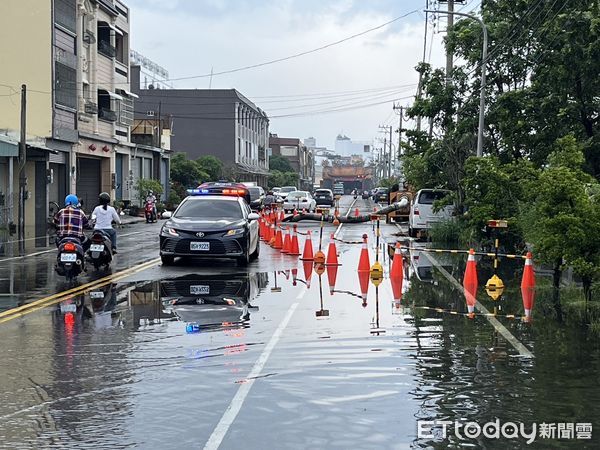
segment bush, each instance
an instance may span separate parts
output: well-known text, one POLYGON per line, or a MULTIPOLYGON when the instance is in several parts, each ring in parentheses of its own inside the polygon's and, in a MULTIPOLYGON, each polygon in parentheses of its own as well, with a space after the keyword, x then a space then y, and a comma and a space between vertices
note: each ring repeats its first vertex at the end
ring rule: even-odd
POLYGON ((429 231, 430 238, 433 242, 441 244, 460 243, 462 235, 463 229, 458 220, 450 219, 435 223, 429 231))

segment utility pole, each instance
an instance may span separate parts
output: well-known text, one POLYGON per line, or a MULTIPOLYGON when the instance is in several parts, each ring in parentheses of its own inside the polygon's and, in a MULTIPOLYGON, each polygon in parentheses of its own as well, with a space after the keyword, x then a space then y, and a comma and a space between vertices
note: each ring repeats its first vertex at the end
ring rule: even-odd
POLYGON ((402 136, 403 114, 404 107, 403 106, 394 104, 393 106, 393 110, 399 110, 399 124, 397 132, 398 132, 398 155, 402 154, 401 148, 402 136))
MULTIPOLYGON (((448 17, 447 22, 447 37, 451 31, 454 24, 454 0, 447 0, 447 11, 448 17)), ((453 68, 453 54, 451 49, 447 48, 446 59, 446 83, 450 84, 453 68)))
MULTIPOLYGON (((481 78, 479 114, 478 129, 477 152, 478 157, 482 157, 483 143, 484 115, 485 111, 485 99, 486 77, 486 65, 488 57, 488 37, 487 28, 483 20, 473 15, 459 12, 455 12, 452 14, 467 17, 478 22, 482 28, 483 34, 482 59, 480 67, 481 73, 481 78)), ((445 13, 442 11, 425 10, 425 12, 436 13, 436 12, 445 13)))
POLYGON ((18 216, 18 229, 19 251, 19 256, 24 256, 25 252, 25 203, 27 179, 25 171, 26 159, 26 97, 27 87, 23 83, 21 93, 21 106, 20 129, 19 156, 19 193, 18 216))
MULTIPOLYGON (((425 12, 425 23, 423 45, 423 49, 422 62, 424 63, 426 59, 427 40, 428 26, 429 13, 425 12)), ((416 100, 420 100, 422 92, 422 73, 419 73, 418 87, 417 90, 416 100)), ((420 115, 416 117, 416 125, 417 131, 421 131, 421 117, 420 115)), ((426 11, 429 9, 429 0, 426 0, 426 11)))
POLYGON ((392 137, 393 127, 390 125, 384 126, 386 125, 379 125, 379 129, 384 131, 379 131, 382 132, 389 132, 389 141, 385 138, 384 139, 384 153, 385 155, 385 150, 386 142, 388 142, 389 142, 389 146, 388 157, 389 155, 388 164, 388 169, 387 167, 388 174, 388 178, 392 177, 391 176, 392 153, 392 137))

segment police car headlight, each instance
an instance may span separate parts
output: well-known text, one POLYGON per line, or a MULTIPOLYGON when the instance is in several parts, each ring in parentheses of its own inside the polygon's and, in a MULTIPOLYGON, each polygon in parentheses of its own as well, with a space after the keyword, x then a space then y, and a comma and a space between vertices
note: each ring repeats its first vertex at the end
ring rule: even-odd
POLYGON ((176 230, 170 227, 166 226, 164 226, 162 230, 162 233, 166 235, 173 236, 179 236, 179 235, 176 230))
POLYGON ((235 228, 237 229, 232 229, 228 231, 225 235, 226 236, 235 236, 243 234, 245 230, 244 228, 235 228))

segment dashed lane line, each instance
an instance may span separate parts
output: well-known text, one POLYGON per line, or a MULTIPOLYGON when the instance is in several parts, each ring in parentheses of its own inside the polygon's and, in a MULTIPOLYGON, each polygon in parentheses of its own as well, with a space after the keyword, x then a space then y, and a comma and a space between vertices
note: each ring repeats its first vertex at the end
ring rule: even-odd
POLYGON ((246 378, 245 382, 241 384, 238 390, 208 440, 204 448, 206 450, 215 450, 219 448, 229 429, 235 420, 243 405, 254 383, 261 372, 298 306, 300 301, 304 296, 307 291, 305 286, 296 298, 296 302, 290 306, 284 318, 279 325, 261 354, 246 378))

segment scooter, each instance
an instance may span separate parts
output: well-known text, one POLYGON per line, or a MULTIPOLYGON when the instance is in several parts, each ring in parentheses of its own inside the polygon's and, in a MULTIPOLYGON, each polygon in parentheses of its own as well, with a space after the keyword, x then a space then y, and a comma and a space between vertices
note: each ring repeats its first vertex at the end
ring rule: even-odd
POLYGON ((72 281, 83 271, 85 271, 85 267, 84 250, 79 240, 75 238, 62 238, 58 245, 58 249, 57 262, 54 270, 60 275, 66 277, 68 281, 72 281))
POLYGON ((153 223, 157 221, 156 209, 154 203, 148 200, 145 204, 145 213, 146 223, 153 223))
POLYGON ((94 231, 91 237, 91 244, 88 250, 88 258, 97 271, 102 266, 106 266, 107 270, 109 267, 113 257, 112 250, 112 243, 109 236, 104 233, 100 230, 94 230, 94 231))

